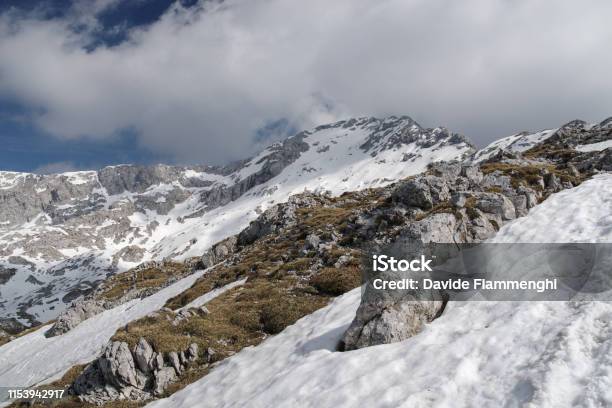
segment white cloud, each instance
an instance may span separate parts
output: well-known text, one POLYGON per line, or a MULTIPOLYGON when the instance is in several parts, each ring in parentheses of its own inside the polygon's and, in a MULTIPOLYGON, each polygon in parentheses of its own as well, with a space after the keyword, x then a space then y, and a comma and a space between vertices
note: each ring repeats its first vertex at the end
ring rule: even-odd
MULTIPOLYGON (((612 3, 605 0, 562 1, 526 0, 468 0, 460 2, 445 0, 310 0, 305 2, 280 0, 230 0, 218 5, 207 2, 199 12, 173 7, 153 26, 131 32, 130 41, 119 46, 86 52, 82 47, 88 34, 74 34, 68 27, 71 21, 2 18, 0 24, 0 91, 42 111, 36 124, 60 138, 88 136, 104 138, 126 128, 136 129, 142 146, 188 161, 219 162, 247 155, 253 147, 253 132, 268 121, 287 117, 299 126, 309 126, 348 115, 410 114, 425 125, 445 125, 482 142, 526 128, 552 127, 575 117, 598 121, 612 114, 612 54, 608 50, 612 35, 608 18, 612 13, 612 3)), ((112 6, 113 1, 99 0, 100 7, 112 6)))

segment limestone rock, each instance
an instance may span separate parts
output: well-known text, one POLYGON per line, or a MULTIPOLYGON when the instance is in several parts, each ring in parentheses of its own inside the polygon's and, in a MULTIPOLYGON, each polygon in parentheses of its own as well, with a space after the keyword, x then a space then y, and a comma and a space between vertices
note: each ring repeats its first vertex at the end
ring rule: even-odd
POLYGON ((134 359, 138 367, 143 373, 147 374, 155 369, 155 352, 149 344, 144 338, 140 338, 137 344, 134 349, 134 359))
POLYGON ((310 234, 306 237, 305 244, 305 249, 318 249, 321 239, 315 234, 310 234))
POLYGON ((105 302, 93 300, 84 300, 82 297, 72 303, 70 307, 60 314, 56 321, 49 330, 45 333, 45 337, 51 337, 63 334, 69 331, 85 320, 100 313, 105 310, 104 303, 105 302))
POLYGON ((483 179, 483 175, 478 166, 472 165, 468 165, 470 166, 463 166, 461 170, 461 175, 465 177, 472 183, 476 185, 480 184, 481 183, 483 179))
POLYGON ((163 394, 168 385, 175 381, 176 381, 177 377, 175 369, 171 367, 164 367, 155 372, 154 377, 154 394, 158 396, 163 394))
POLYGON ((186 353, 188 361, 192 362, 197 360, 198 358, 198 346, 196 343, 192 343, 187 350, 186 353))
POLYGON ((216 352, 213 348, 209 347, 206 350, 205 354, 205 358, 207 363, 212 363, 215 359, 216 352))
POLYGON ((482 212, 498 215, 504 220, 516 219, 516 212, 514 206, 510 200, 503 195, 498 193, 480 193, 476 196, 477 198, 476 205, 482 212))
POLYGON ((238 239, 235 235, 225 239, 216 244, 201 257, 201 262, 203 267, 206 268, 210 267, 226 259, 231 255, 236 252, 238 239))
POLYGON ((167 353, 168 360, 170 364, 178 374, 182 374, 182 368, 179 357, 178 353, 174 351, 167 353))
POLYGON ((546 188, 555 192, 561 191, 563 188, 559 179, 554 173, 549 173, 544 176, 544 183, 546 188))
POLYGON ((139 387, 134 360, 127 343, 116 341, 111 341, 104 350, 102 357, 98 361, 99 366, 106 382, 120 388, 127 386, 139 387))
POLYGON ((448 201, 450 198, 450 193, 448 184, 446 180, 447 180, 449 176, 444 177, 440 177, 429 175, 424 177, 425 183, 429 186, 429 190, 431 195, 433 204, 437 204, 448 201))
POLYGON ((409 180, 406 182, 402 183, 400 187, 393 192, 393 196, 394 201, 402 203, 410 207, 416 207, 425 210, 431 209, 433 206, 433 199, 428 185, 421 181, 417 180, 409 180))
POLYGON ((444 301, 406 301, 390 305, 374 305, 362 304, 358 309, 356 317, 347 330, 342 340, 345 350, 351 350, 374 345, 398 342, 411 337, 420 332, 425 324, 432 321, 442 310, 444 306, 444 301))

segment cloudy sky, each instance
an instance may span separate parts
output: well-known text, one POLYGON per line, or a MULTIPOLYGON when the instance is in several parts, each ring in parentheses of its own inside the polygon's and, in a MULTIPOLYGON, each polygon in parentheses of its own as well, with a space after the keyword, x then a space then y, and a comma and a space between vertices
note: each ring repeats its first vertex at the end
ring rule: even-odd
POLYGON ((116 0, 3 0, 0 4, 0 169, 54 171, 128 162, 208 163, 218 164, 248 156, 261 145, 301 129, 347 117, 408 114, 427 127, 442 125, 464 134, 480 145, 521 130, 554 127, 575 118, 596 122, 612 115, 612 23, 612 2, 605 0, 294 0, 228 0, 224 1, 116 0))

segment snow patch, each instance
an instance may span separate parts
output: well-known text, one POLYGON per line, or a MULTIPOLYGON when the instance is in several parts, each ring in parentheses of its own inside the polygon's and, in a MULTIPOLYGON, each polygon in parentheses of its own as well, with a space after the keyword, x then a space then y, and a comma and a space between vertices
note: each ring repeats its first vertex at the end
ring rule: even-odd
POLYGON ((579 151, 584 152, 600 151, 604 150, 608 148, 612 148, 612 139, 608 140, 606 140, 601 142, 589 144, 579 145, 578 145, 574 148, 579 151))

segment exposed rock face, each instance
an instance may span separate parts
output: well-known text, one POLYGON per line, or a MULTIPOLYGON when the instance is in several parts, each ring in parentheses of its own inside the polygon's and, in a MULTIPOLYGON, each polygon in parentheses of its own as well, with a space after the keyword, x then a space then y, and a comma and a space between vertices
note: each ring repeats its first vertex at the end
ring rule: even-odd
MULTIPOLYGON (((411 244, 480 242, 492 236, 503 224, 523 215, 548 195, 573 186, 572 181, 580 180, 581 174, 578 169, 593 168, 593 161, 601 158, 601 153, 573 156, 571 162, 552 156, 553 163, 523 159, 519 152, 510 156, 498 155, 483 165, 486 175, 478 167, 456 163, 446 163, 432 164, 426 174, 398 183, 389 196, 389 213, 377 212, 358 218, 352 229, 355 236, 363 243, 390 244, 405 240, 411 244), (401 214, 415 216, 413 221, 402 221, 401 214), (390 223, 398 224, 390 230, 390 223)), ((443 310, 445 303, 443 293, 416 291, 402 298, 386 298, 382 295, 364 296, 353 321, 343 336, 340 348, 346 350, 405 340, 421 331, 424 325, 437 317, 443 310)))
POLYGON ((591 125, 581 120, 575 120, 571 121, 559 128, 557 132, 552 136, 550 142, 553 143, 561 143, 574 146, 580 144, 590 144, 608 140, 612 137, 612 127, 610 127, 610 118, 608 118, 598 124, 591 125))
POLYGON ((498 193, 479 193, 475 194, 476 200, 476 207, 485 213, 496 215, 500 217, 503 221, 511 220, 516 218, 516 210, 512 202, 502 194, 498 193))
MULTIPOLYGON (((425 156, 414 168, 425 165, 424 160, 459 157, 473 151, 466 139, 442 128, 424 129, 408 117, 383 118, 360 118, 337 122, 300 133, 265 149, 255 157, 223 167, 198 166, 182 167, 161 165, 151 166, 119 165, 95 171, 47 175, 0 172, 0 272, 0 285, 10 284, 24 289, 5 302, 0 316, 14 317, 30 323, 52 320, 75 299, 90 293, 111 274, 127 270, 144 261, 199 256, 215 241, 234 232, 223 232, 223 225, 236 230, 236 218, 246 225, 259 213, 304 188, 335 183, 335 189, 347 189, 354 184, 364 188, 394 181, 380 178, 384 171, 373 171, 371 177, 360 176, 357 183, 349 176, 363 167, 363 156, 371 156, 367 164, 373 168, 395 165, 375 158, 406 147, 412 151, 411 163, 425 156), (249 205, 241 207, 246 214, 234 214, 231 221, 221 221, 215 216, 206 217, 220 207, 246 195, 249 205), (345 152, 332 148, 341 139, 352 144, 345 152), (336 180, 339 170, 346 171, 348 183, 336 180), (330 170, 329 164, 339 160, 344 168, 330 170), (208 234, 210 224, 217 224, 214 231, 208 234)), ((233 242, 228 241, 209 252, 202 260, 203 266, 209 266, 230 255, 236 245, 247 245, 255 237, 274 232, 275 226, 261 218, 233 242)), ((282 209, 288 217, 295 204, 282 209)))
POLYGON ((97 177, 101 185, 109 194, 114 195, 126 192, 131 192, 144 193, 150 186, 161 184, 166 184, 179 179, 182 175, 182 170, 177 167, 162 165, 156 166, 115 166, 104 168, 98 172, 97 177))
POLYGON ((153 396, 162 395, 167 386, 178 379, 178 375, 186 370, 189 364, 198 360, 198 346, 194 342, 185 350, 179 353, 184 357, 182 362, 178 352, 172 352, 165 354, 155 352, 151 345, 142 337, 131 352, 127 343, 118 341, 110 341, 99 358, 86 367, 82 374, 77 378, 70 388, 70 392, 78 396, 84 401, 96 404, 101 404, 115 399, 144 400, 149 399, 153 396))
POLYGON ((266 235, 274 233, 284 226, 289 225, 295 220, 295 212, 297 208, 309 205, 309 203, 304 201, 309 199, 299 196, 291 196, 287 202, 275 206, 267 210, 256 219, 250 223, 247 227, 238 234, 237 239, 238 245, 243 246, 249 245, 258 239, 266 235))
MULTIPOLYGON (((525 214, 527 210, 560 188, 567 188, 580 180, 579 162, 566 167, 567 172, 544 161, 523 158, 520 154, 488 162, 480 167, 459 162, 439 163, 430 166, 425 173, 372 192, 363 191, 349 194, 349 201, 356 204, 342 219, 342 230, 326 231, 327 220, 313 230, 306 228, 301 231, 299 247, 295 252, 317 258, 317 264, 311 264, 305 274, 316 268, 339 267, 351 260, 349 256, 326 259, 325 252, 328 245, 342 242, 355 249, 364 243, 391 244, 401 239, 424 244, 432 242, 478 242, 491 236, 505 223, 525 214)), ((197 359, 198 348, 195 343, 185 350, 176 350, 160 355, 143 338, 131 351, 132 364, 124 348, 118 347, 111 360, 118 368, 124 360, 124 371, 105 369, 106 353, 90 366, 100 373, 96 376, 82 375, 79 384, 91 384, 77 393, 85 399, 92 398, 92 381, 98 381, 107 398, 130 395, 130 399, 162 395, 168 384, 184 375, 189 369, 189 363, 197 359)), ((372 345, 400 341, 419 333, 425 325, 443 313, 445 302, 433 291, 429 297, 408 298, 395 302, 369 302, 361 304, 355 318, 343 338, 344 349, 349 350, 372 345)), ((282 237, 283 228, 296 222, 296 214, 320 214, 310 210, 318 200, 325 201, 334 210, 341 209, 338 203, 342 199, 314 193, 304 193, 265 211, 237 236, 222 241, 216 245, 202 258, 201 263, 209 265, 230 257, 232 261, 240 258, 240 251, 266 235, 271 234, 282 237)), ((215 350, 203 349, 201 363, 212 363, 215 358, 215 350)), ((176 322, 189 318, 192 311, 180 311, 174 317, 176 322)))
POLYGON ((71 306, 59 315, 56 321, 52 326, 45 334, 45 336, 50 337, 56 336, 64 333, 72 329, 85 320, 105 310, 104 302, 93 300, 87 300, 80 298, 72 303, 71 306))
POLYGON ((226 259, 230 256, 235 253, 238 247, 238 236, 232 236, 216 244, 201 257, 201 263, 204 268, 208 268, 226 259))
POLYGON ((139 383, 134 360, 127 343, 114 341, 108 344, 102 356, 99 360, 99 366, 103 376, 107 383, 111 384, 118 388, 122 388, 126 386, 131 386, 141 388, 139 383))
POLYGON ((0 267, 0 285, 5 283, 9 281, 15 274, 17 270, 16 268, 8 268, 0 267))
POLYGON ((415 180, 411 180, 402 185, 403 186, 394 192, 394 199, 410 207, 416 207, 425 210, 431 209, 433 206, 433 200, 429 186, 429 185, 424 182, 415 180))
POLYGON ((17 320, 13 318, 0 318, 0 330, 1 330, 9 334, 16 334, 24 330, 26 327, 17 320))
POLYGON ((175 369, 171 367, 163 367, 155 372, 154 379, 155 386, 154 391, 154 395, 161 395, 167 387, 169 385, 173 382, 176 381, 177 377, 175 369))
MULTIPOLYGON (((396 119, 406 122, 398 132, 394 125, 394 121, 389 121, 382 124, 379 131, 367 140, 360 148, 374 156, 378 154, 381 150, 391 149, 402 145, 403 144, 414 143, 418 146, 423 147, 431 147, 441 141, 449 145, 466 143, 464 144, 471 144, 463 135, 455 133, 451 133, 448 129, 441 127, 433 129, 425 129, 416 122, 407 116, 403 116, 396 119)), ((342 126, 349 127, 356 125, 358 120, 352 119, 344 123, 342 126)))
POLYGON ((145 339, 141 338, 135 348, 133 352, 134 358, 136 362, 137 366, 143 373, 148 374, 155 369, 156 361, 156 354, 153 349, 145 339))
POLYGON ((173 352, 168 353, 168 360, 170 364, 179 375, 182 371, 182 369, 180 361, 177 353, 173 351, 173 352))
POLYGON ((346 351, 374 345, 400 342, 419 333, 425 324, 435 319, 442 311, 444 307, 444 301, 406 301, 398 303, 384 305, 367 305, 358 309, 355 319, 343 336, 343 347, 346 351))

